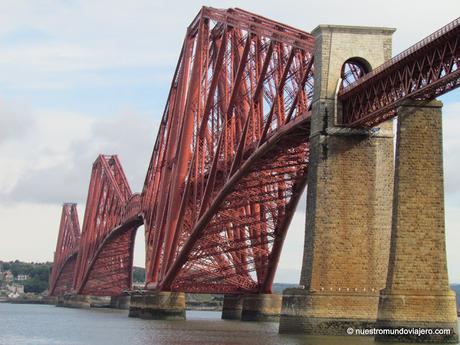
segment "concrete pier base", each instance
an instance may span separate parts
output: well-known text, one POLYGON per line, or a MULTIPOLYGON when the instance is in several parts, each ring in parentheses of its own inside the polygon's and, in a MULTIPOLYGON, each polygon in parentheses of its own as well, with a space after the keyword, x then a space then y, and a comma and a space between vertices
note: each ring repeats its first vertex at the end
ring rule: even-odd
POLYGON ((110 297, 100 296, 76 295, 66 295, 62 296, 59 296, 57 302, 56 307, 80 308, 87 309, 91 308, 106 307, 110 307, 110 297))
POLYGON ((58 297, 57 307, 78 308, 88 309, 91 307, 90 302, 88 296, 74 295, 64 295, 66 296, 62 296, 58 297))
POLYGON ((383 295, 384 290, 380 298, 379 318, 377 322, 376 328, 393 330, 393 333, 389 334, 376 335, 376 341, 389 342, 426 343, 458 343, 458 332, 456 308, 455 292, 449 290, 445 291, 438 291, 439 295, 433 295, 437 292, 433 292, 430 296, 421 294, 417 295, 407 291, 402 291, 398 295, 396 291, 392 291, 390 295, 383 295), (413 334, 414 330, 421 330, 421 334, 413 334))
POLYGON ((342 336, 347 335, 347 330, 350 326, 355 329, 366 329, 374 327, 376 319, 378 300, 378 292, 371 293, 367 293, 360 291, 313 292, 305 289, 296 288, 292 289, 286 289, 283 293, 283 299, 280 320, 279 333, 301 333, 317 335, 337 335, 342 336))
POLYGON ((251 321, 274 322, 278 321, 279 319, 281 309, 282 297, 276 294, 254 294, 252 295, 247 295, 244 297, 243 306, 241 317, 241 321, 251 321))
POLYGON ((242 313, 243 307, 244 295, 237 295, 225 294, 223 302, 222 315, 221 319, 232 320, 241 320, 242 313))
POLYGON ((186 316, 186 311, 185 294, 178 292, 168 292, 164 291, 160 292, 154 291, 143 291, 142 293, 131 295, 129 310, 129 316, 145 319, 168 320, 185 320, 186 316))
POLYGON ((112 296, 110 302, 110 308, 128 310, 130 305, 130 296, 128 295, 123 295, 119 296, 112 296))

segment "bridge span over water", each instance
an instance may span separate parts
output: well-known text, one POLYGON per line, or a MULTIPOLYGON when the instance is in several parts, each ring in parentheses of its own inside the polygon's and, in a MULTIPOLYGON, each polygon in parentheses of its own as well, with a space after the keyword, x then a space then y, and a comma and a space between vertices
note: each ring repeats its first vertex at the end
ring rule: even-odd
MULTIPOLYGON (((172 82, 142 192, 132 193, 117 156, 100 155, 93 164, 81 234, 75 204, 64 204, 49 291, 51 295, 118 296, 131 289, 134 241, 138 226, 145 225, 146 283, 144 292, 130 298, 132 316, 181 318, 185 315, 183 292, 225 294, 224 315, 249 319, 269 319, 280 316, 280 332, 306 332, 316 334, 342 334, 349 327, 376 325, 392 329, 416 327, 453 329, 450 336, 426 335, 415 340, 448 341, 457 340, 455 296, 449 289, 445 253, 441 121, 442 103, 434 99, 460 86, 460 18, 391 59, 391 37, 394 29, 386 28, 321 25, 309 33, 239 9, 220 10, 204 6, 188 27, 172 82), (300 197, 307 185, 307 214, 302 272, 299 288, 286 290, 283 297, 272 294, 272 285, 286 234, 300 197), (394 137, 392 119, 398 117, 396 157, 393 153, 394 137)), ((386 336, 381 339, 414 340, 411 336, 386 336)))

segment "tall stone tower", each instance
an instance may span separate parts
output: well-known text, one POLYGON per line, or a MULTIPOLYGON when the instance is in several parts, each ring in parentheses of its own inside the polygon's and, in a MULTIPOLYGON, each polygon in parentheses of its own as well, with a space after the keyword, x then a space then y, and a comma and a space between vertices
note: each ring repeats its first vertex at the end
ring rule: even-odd
POLYGON ((312 32, 315 38, 315 85, 312 111, 310 163, 308 181, 306 233, 302 271, 299 289, 289 289, 284 292, 279 332, 304 332, 314 334, 345 334, 347 327, 366 327, 374 324, 377 316, 379 290, 385 286, 391 229, 391 211, 393 180, 393 130, 391 121, 371 130, 359 130, 340 127, 341 110, 337 98, 344 64, 348 61, 354 62, 368 71, 378 66, 391 57, 391 36, 395 29, 322 25, 312 32))
POLYGON ((430 102, 416 101, 408 101, 398 108, 398 122, 391 244, 387 283, 385 289, 381 291, 377 327, 396 331, 388 334, 377 334, 377 340, 424 342, 458 342, 457 317, 455 294, 449 287, 446 257, 444 219, 444 198, 442 144, 442 124, 441 102, 434 100, 430 102), (423 329, 423 334, 415 334, 411 331, 423 329))

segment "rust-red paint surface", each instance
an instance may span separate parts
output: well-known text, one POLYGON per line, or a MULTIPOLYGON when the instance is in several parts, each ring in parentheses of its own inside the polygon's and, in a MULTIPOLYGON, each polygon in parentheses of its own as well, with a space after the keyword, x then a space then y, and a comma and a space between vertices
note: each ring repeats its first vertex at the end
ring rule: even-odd
MULTIPOLYGON (((135 234, 140 225, 145 225, 146 261, 146 288, 173 291, 219 293, 270 293, 286 232, 306 183, 309 159, 310 113, 313 95, 314 41, 310 34, 239 9, 223 10, 203 7, 187 30, 141 194, 132 193, 117 156, 99 156, 93 165, 81 237, 75 204, 64 204, 54 265, 50 280, 50 294, 57 295, 67 292, 92 295, 118 295, 132 287, 132 266, 135 234)), ((358 80, 345 85, 338 95, 343 104, 344 126, 373 126, 395 115, 395 108, 406 98, 431 99, 459 86, 459 20, 457 20, 363 77, 352 69, 358 80)))

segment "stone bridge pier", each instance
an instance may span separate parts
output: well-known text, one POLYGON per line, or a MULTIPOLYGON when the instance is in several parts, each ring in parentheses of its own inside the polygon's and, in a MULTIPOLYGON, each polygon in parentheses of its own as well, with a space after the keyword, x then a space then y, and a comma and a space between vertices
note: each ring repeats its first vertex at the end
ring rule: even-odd
POLYGON ((449 287, 446 257, 444 215, 444 193, 443 178, 441 102, 435 100, 430 102, 408 101, 398 109, 398 124, 391 243, 387 281, 385 289, 381 290, 377 323, 377 327, 389 329, 425 329, 427 333, 420 335, 403 334, 377 335, 377 340, 425 342, 458 342, 457 317, 455 294, 449 287), (443 330, 448 330, 448 335, 443 330))
POLYGON ((400 107, 399 114, 396 164, 394 164, 393 125, 391 120, 371 130, 355 129, 340 127, 341 107, 336 96, 341 84, 341 72, 345 62, 352 60, 368 72, 391 57, 391 37, 394 29, 384 28, 320 25, 312 33, 315 37, 315 84, 312 117, 310 164, 308 179, 306 227, 303 263, 299 288, 284 290, 279 332, 337 335, 347 335, 347 328, 429 328, 444 327, 453 330, 449 336, 379 336, 377 340, 428 342, 456 342, 457 336, 455 298, 448 285, 445 248, 442 167, 442 153, 440 103, 436 101, 427 104, 411 103, 400 107))
POLYGON ((393 167, 393 131, 392 122, 382 124, 377 130, 350 129, 338 126, 340 122, 341 112, 336 96, 341 84, 341 72, 345 61, 355 61, 369 71, 391 57, 391 36, 395 29, 322 25, 311 32, 315 37, 315 67, 314 96, 312 108, 312 119, 310 165, 308 178, 306 231, 302 272, 300 281, 301 289, 289 289, 284 292, 279 332, 302 332, 314 334, 345 335, 347 327, 366 328, 374 325, 377 315, 379 292, 385 285, 390 240, 393 167))

